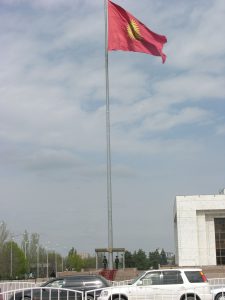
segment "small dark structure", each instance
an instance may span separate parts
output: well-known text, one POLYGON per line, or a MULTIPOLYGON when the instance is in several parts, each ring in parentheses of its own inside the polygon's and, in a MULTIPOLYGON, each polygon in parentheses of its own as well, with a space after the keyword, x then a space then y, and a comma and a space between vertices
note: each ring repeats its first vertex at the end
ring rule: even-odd
POLYGON ((105 257, 107 261, 107 257, 110 252, 111 253, 113 254, 116 253, 115 261, 113 258, 113 260, 115 263, 115 268, 118 269, 119 265, 119 261, 120 261, 119 257, 119 253, 121 258, 122 263, 122 267, 124 270, 125 266, 125 248, 114 248, 110 249, 106 248, 97 248, 95 249, 96 257, 96 269, 98 269, 102 267, 105 268, 105 264, 103 262, 105 257))

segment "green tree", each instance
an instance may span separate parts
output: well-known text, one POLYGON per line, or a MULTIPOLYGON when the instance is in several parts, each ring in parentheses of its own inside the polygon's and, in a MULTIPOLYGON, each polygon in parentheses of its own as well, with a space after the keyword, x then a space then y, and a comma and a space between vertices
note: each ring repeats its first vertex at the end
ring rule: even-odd
POLYGON ((160 265, 167 265, 168 263, 165 251, 164 250, 163 248, 160 254, 160 265))
POLYGON ((154 252, 149 252, 149 266, 153 268, 154 269, 158 269, 160 264, 161 258, 160 254, 157 248, 154 252))
POLYGON ((84 267, 84 263, 80 255, 78 255, 76 250, 73 248, 69 251, 68 256, 66 262, 67 268, 70 270, 74 270, 79 271, 84 267))
POLYGON ((32 233, 30 237, 30 241, 28 245, 28 251, 27 255, 28 253, 30 263, 36 263, 37 257, 38 248, 39 244, 39 234, 35 233, 32 233))
POLYGON ((8 239, 9 239, 10 233, 5 222, 3 221, 1 221, 0 224, 0 279, 4 279, 6 272, 5 270, 8 265, 9 267, 9 263, 5 258, 5 245, 8 239))
POLYGON ((3 279, 4 278, 13 278, 11 279, 20 278, 24 278, 24 275, 26 271, 26 263, 23 251, 22 251, 14 241, 9 241, 5 243, 4 244, 2 249, 1 258, 4 263, 0 265, 2 265, 2 270, 1 270, 3 279))
POLYGON ((40 245, 39 248, 39 276, 42 277, 47 277, 47 251, 44 247, 40 245))
POLYGON ((56 265, 55 254, 56 253, 52 250, 48 252, 48 260, 49 270, 49 274, 53 271, 57 270, 56 269, 56 265))
POLYGON ((148 269, 149 264, 148 263, 147 256, 146 258, 146 253, 141 249, 140 248, 137 252, 135 251, 133 255, 133 260, 134 258, 135 265, 138 270, 144 270, 148 269))
POLYGON ((83 258, 83 267, 86 268, 95 268, 96 266, 96 258, 94 256, 88 255, 88 257, 83 258))
POLYGON ((9 237, 10 233, 5 222, 3 221, 1 221, 0 224, 0 248, 2 247, 9 237))
POLYGON ((125 264, 126 268, 134 268, 135 266, 135 264, 133 256, 131 252, 127 251, 125 251, 125 264))
POLYGON ((23 238, 21 243, 21 247, 25 255, 25 257, 27 257, 29 253, 28 252, 30 240, 29 242, 29 235, 27 231, 25 231, 23 235, 23 238))

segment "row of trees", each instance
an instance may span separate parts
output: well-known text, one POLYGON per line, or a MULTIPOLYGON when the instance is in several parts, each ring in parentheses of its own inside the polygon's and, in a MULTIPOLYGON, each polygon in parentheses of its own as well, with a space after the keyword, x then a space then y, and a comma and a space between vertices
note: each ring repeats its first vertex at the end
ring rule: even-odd
POLYGON ((126 266, 127 268, 131 268, 135 267, 139 270, 156 269, 160 268, 158 267, 160 266, 170 264, 174 264, 174 257, 172 260, 168 261, 166 254, 163 248, 162 250, 157 249, 154 251, 147 254, 141 249, 137 250, 139 251, 134 251, 133 255, 131 252, 127 251, 125 253, 125 258, 126 266))
MULTIPOLYGON (((29 235, 27 231, 24 232, 21 244, 20 246, 15 242, 14 237, 7 228, 6 222, 0 222, 0 279, 13 279, 17 278, 20 279, 26 277, 48 277, 55 273, 66 270, 74 270, 79 271, 82 269, 88 269, 95 268, 96 260, 94 256, 89 256, 84 258, 80 256, 74 248, 72 248, 65 257, 55 251, 42 246, 40 243, 40 239, 39 234, 33 233, 29 235)), ((125 268, 136 268, 140 270, 145 270, 151 268, 158 268, 159 265, 166 265, 168 262, 164 250, 160 251, 156 250, 147 254, 141 249, 132 253, 128 251, 125 252, 125 268)))
POLYGON ((79 255, 73 247, 65 257, 53 250, 43 246, 40 243, 40 236, 36 232, 29 235, 26 230, 22 236, 22 240, 21 245, 18 245, 14 239, 14 235, 10 233, 5 222, 0 222, 0 279, 11 279, 29 277, 48 277, 59 272, 66 270, 74 270, 79 271, 83 268, 95 268, 95 257, 90 256, 83 258, 79 255))

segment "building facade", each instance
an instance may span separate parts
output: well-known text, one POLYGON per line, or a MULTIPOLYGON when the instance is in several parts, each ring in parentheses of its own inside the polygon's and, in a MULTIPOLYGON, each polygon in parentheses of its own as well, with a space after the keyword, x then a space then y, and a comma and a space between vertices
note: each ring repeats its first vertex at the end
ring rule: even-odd
POLYGON ((225 265, 225 190, 222 190, 220 194, 216 195, 205 195, 183 196, 176 196, 174 207, 174 229, 175 251, 175 261, 178 266, 206 266, 225 265))

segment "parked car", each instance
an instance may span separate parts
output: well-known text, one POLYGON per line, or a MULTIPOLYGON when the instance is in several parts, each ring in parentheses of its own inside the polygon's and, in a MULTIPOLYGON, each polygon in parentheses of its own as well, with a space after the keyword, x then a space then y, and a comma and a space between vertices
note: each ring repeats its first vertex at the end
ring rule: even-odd
POLYGON ((213 295, 213 299, 216 300, 224 300, 225 298, 225 285, 221 285, 221 286, 216 285, 212 287, 211 290, 213 295))
POLYGON ((125 300, 136 299, 140 300, 145 299, 152 300, 165 300, 169 299, 174 300, 212 300, 212 296, 209 284, 201 269, 192 269, 173 269, 151 270, 144 272, 138 277, 132 281, 130 285, 124 286, 119 286, 103 289, 98 300, 125 300))
POLYGON ((56 278, 50 280, 46 282, 39 287, 36 287, 31 289, 27 289, 16 292, 12 294, 10 300, 69 300, 73 299, 80 300, 82 293, 85 294, 85 292, 90 291, 90 293, 87 293, 87 299, 90 300, 96 299, 100 294, 102 288, 108 287, 110 286, 107 280, 103 277, 99 275, 79 275, 75 276, 72 276, 56 278), (75 291, 79 291, 81 293, 75 293, 75 291), (65 289, 71 290, 70 292, 65 289))

